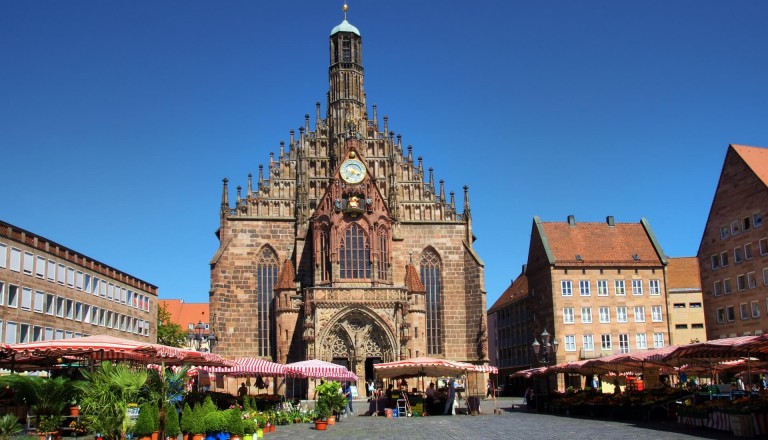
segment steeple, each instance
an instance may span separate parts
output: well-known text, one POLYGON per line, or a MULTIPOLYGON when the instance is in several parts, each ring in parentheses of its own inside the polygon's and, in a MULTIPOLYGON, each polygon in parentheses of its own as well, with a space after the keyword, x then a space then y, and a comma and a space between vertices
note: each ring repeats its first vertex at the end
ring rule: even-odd
POLYGON ((362 64, 362 41, 359 30, 345 19, 348 8, 345 2, 343 9, 344 13, 344 20, 332 30, 330 35, 329 100, 330 127, 333 135, 340 135, 356 133, 364 133, 363 121, 366 110, 365 94, 363 84, 364 72, 362 64))
POLYGON ((228 179, 224 177, 223 182, 223 189, 221 203, 220 213, 222 217, 229 215, 230 209, 228 198, 228 179))

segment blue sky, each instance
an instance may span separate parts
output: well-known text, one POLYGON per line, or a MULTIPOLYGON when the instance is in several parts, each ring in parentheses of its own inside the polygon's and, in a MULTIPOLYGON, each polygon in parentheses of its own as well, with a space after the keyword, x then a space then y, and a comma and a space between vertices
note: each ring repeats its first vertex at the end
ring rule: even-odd
MULTIPOLYGON (((579 221, 602 221, 611 214, 621 223, 647 218, 668 256, 695 256, 728 143, 768 146, 768 1, 546 1, 350 1, 349 21, 360 29, 363 39, 367 97, 403 138, 459 199, 464 185, 469 185, 478 254, 485 260, 489 307, 526 263, 532 217, 564 222, 570 213, 579 221)), ((51 239, 159 286, 161 298, 208 301, 209 261, 215 251, 222 177, 229 177, 232 188, 245 182, 303 119, 327 93, 328 35, 342 19, 341 1, 130 1, 6 1, 0 2, 0 147, 3 190, 0 194, 0 219, 51 239)))

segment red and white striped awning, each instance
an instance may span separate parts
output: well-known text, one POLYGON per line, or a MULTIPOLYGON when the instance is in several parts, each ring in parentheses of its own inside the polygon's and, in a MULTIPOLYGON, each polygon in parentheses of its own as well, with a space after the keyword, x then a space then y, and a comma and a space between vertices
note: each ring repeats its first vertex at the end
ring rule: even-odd
POLYGON ((262 359, 250 358, 242 358, 232 361, 233 366, 216 368, 211 371, 221 373, 231 376, 249 377, 258 376, 285 376, 285 365, 276 363, 262 359))
POLYGON ((357 376, 353 373, 343 366, 319 360, 314 359, 310 360, 297 362, 285 365, 285 374, 306 378, 323 378, 332 380, 353 381, 357 381, 357 376))
POLYGON ((374 367, 377 377, 384 378, 391 378, 403 376, 409 376, 413 377, 420 376, 434 377, 449 376, 477 371, 475 365, 462 362, 443 359, 424 357, 418 357, 399 361, 375 364, 374 367))

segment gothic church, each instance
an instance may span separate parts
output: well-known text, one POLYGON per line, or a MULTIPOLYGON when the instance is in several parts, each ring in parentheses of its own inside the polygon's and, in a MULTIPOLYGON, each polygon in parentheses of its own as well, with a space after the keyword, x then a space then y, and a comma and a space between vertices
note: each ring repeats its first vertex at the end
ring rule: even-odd
POLYGON ((281 141, 279 154, 270 153, 266 177, 261 164, 256 183, 249 174, 244 194, 239 185, 234 203, 230 201, 228 180, 224 178, 220 214, 219 247, 211 261, 210 322, 219 340, 215 352, 231 358, 252 356, 284 363, 314 358, 344 364, 362 380, 372 377, 372 364, 422 356, 439 357, 487 365, 486 302, 483 263, 473 249, 472 219, 467 186, 458 207, 453 191, 446 197, 443 181, 436 182, 431 167, 426 172, 420 156, 415 161, 411 145, 404 150, 401 136, 389 130, 387 115, 380 121, 375 104, 368 113, 364 83, 362 34, 345 19, 330 34, 329 90, 324 116, 318 101, 313 124, 308 113, 297 135, 292 129, 287 146, 281 141))

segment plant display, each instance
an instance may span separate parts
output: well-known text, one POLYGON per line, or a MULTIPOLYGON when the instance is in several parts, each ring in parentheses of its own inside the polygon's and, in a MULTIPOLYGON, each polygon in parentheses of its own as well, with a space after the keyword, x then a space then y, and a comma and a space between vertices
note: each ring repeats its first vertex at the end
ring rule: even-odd
POLYGON ((173 439, 177 438, 180 432, 181 432, 178 412, 174 406, 170 405, 166 405, 165 414, 166 419, 165 422, 165 433, 166 437, 173 439))
POLYGON ((251 418, 247 418, 249 419, 244 419, 242 420, 243 432, 245 434, 255 434, 258 427, 256 422, 257 421, 251 418))
POLYGON ((0 419, 0 440, 9 440, 13 436, 17 434, 23 430, 23 428, 19 422, 19 420, 16 416, 9 414, 4 414, 0 419))
POLYGON ((7 386, 12 388, 16 391, 15 398, 19 403, 29 405, 33 412, 39 416, 60 415, 73 399, 76 399, 78 391, 77 382, 64 377, 50 378, 12 374, 0 377, 0 386, 7 386))
POLYGON ((141 437, 150 436, 155 431, 153 417, 154 419, 154 412, 151 404, 145 402, 141 407, 137 418, 132 428, 132 433, 137 436, 141 437))
POLYGON ((242 436, 244 433, 244 429, 242 415, 238 408, 228 409, 227 418, 227 428, 228 432, 232 435, 242 436))
POLYGON ((316 418, 319 420, 326 420, 331 414, 331 410, 329 406, 327 401, 319 399, 315 407, 316 418))
POLYGON ((63 417, 56 415, 57 416, 49 415, 47 416, 42 416, 39 418, 37 426, 38 432, 57 432, 63 417))
POLYGON ((205 427, 204 416, 205 418, 204 411, 202 405, 197 404, 192 411, 192 415, 191 422, 189 425, 189 433, 202 435, 206 433, 205 427))
POLYGON ((189 405, 185 403, 181 414, 180 427, 181 431, 187 433, 193 432, 191 429, 193 421, 193 412, 189 405))
POLYGON ((133 402, 138 402, 140 391, 146 381, 146 372, 132 371, 127 365, 114 365, 109 362, 103 362, 93 373, 83 371, 86 381, 74 384, 80 389, 80 404, 86 421, 91 428, 93 432, 99 433, 107 440, 121 440, 126 430, 130 420, 127 415, 128 403, 133 402))
POLYGON ((215 410, 215 411, 205 414, 204 419, 205 432, 209 433, 224 432, 227 428, 227 421, 225 413, 222 411, 215 410))

